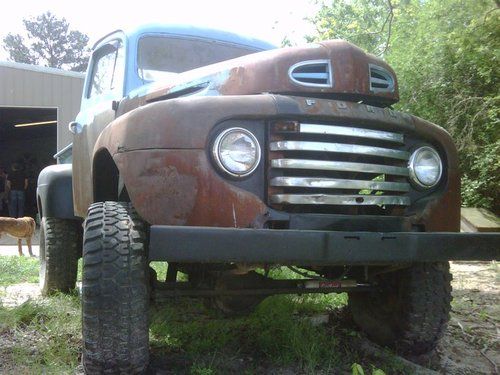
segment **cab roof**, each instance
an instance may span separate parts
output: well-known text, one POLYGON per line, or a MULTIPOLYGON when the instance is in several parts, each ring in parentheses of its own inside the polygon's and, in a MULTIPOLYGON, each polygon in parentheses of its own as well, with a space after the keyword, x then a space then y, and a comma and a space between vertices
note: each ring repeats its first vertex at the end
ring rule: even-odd
POLYGON ((275 45, 259 39, 236 34, 231 32, 209 28, 186 25, 164 24, 147 24, 128 29, 116 30, 106 35, 97 41, 93 46, 94 50, 104 39, 117 32, 123 32, 128 39, 137 39, 140 35, 154 33, 159 33, 178 37, 202 39, 217 41, 224 43, 248 47, 257 51, 263 51, 277 48, 275 45))

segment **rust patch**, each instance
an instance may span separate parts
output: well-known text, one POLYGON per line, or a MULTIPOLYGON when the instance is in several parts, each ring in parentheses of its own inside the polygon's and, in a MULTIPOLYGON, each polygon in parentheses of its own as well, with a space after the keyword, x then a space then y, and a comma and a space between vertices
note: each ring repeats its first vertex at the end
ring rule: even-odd
POLYGON ((175 225, 185 225, 188 216, 193 209, 198 188, 196 177, 193 176, 180 174, 175 166, 167 165, 163 164, 161 159, 157 157, 146 159, 144 170, 137 177, 137 182, 130 186, 129 194, 134 195, 138 201, 146 202, 147 201, 155 202, 164 201, 162 205, 152 204, 148 209, 155 218, 166 214, 166 220, 175 225), (169 209, 162 213, 164 203, 169 209))
POLYGON ((262 214, 267 210, 266 206, 258 197, 247 191, 237 188, 218 176, 211 166, 203 150, 144 150, 117 154, 114 159, 122 173, 124 182, 130 197, 136 209, 143 218, 151 224, 229 227, 249 227, 257 215, 262 214))

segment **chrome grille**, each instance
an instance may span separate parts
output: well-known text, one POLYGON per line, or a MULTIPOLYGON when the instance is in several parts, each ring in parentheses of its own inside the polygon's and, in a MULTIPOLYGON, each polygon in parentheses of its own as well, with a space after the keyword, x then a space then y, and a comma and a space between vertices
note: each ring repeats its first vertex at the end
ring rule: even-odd
POLYGON ((276 209, 292 211, 323 212, 324 208, 332 206, 355 207, 375 206, 380 210, 410 205, 407 161, 410 155, 404 148, 404 135, 400 133, 371 129, 345 124, 327 124, 301 123, 294 121, 279 121, 272 124, 269 146, 269 203, 276 209))

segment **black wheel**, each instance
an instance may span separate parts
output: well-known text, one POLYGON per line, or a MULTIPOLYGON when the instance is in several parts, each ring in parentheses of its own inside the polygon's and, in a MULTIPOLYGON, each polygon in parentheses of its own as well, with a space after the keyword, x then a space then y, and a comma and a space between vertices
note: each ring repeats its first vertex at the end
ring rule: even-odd
POLYGON ((82 326, 84 346, 83 353, 83 363, 86 374, 113 374, 118 373, 134 374, 144 372, 147 368, 149 357, 148 315, 149 309, 149 273, 146 254, 146 226, 129 203, 111 202, 100 202, 90 206, 85 224, 83 252, 83 321, 82 326))
POLYGON ((40 251, 40 266, 39 281, 42 295, 48 295, 58 292, 68 293, 75 288, 77 273, 77 266, 79 247, 79 232, 80 230, 78 221, 48 217, 44 217, 41 222, 39 247, 40 251))
POLYGON ((424 263, 394 272, 381 275, 377 278, 382 291, 370 293, 350 293, 349 298, 349 304, 355 323, 372 339, 379 344, 395 348, 398 352, 406 354, 423 354, 433 350, 443 334, 449 319, 451 296, 451 275, 449 271, 449 263, 424 263))

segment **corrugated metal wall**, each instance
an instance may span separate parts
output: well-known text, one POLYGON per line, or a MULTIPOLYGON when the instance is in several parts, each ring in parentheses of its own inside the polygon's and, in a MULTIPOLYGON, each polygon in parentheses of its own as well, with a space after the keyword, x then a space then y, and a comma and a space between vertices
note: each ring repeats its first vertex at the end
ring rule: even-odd
POLYGON ((23 64, 7 62, 0 62, 0 106, 33 107, 53 107, 58 109, 57 149, 59 150, 71 143, 72 138, 67 126, 70 121, 74 120, 79 110, 85 74, 23 64))

